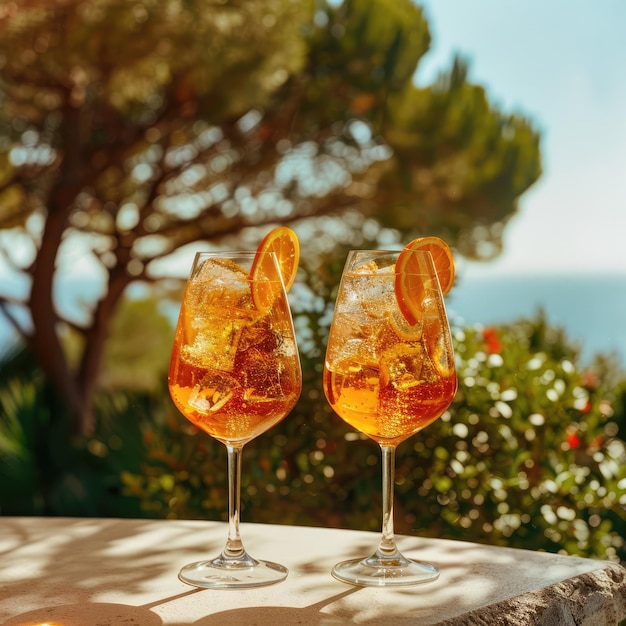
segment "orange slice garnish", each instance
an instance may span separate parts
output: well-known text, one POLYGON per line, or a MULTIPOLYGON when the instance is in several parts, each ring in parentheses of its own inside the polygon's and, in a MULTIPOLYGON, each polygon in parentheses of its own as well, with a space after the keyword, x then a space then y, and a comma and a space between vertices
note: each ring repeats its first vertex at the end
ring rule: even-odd
POLYGON ((399 307, 407 321, 413 325, 417 323, 421 317, 421 302, 424 296, 424 285, 420 276, 422 272, 419 266, 419 257, 410 253, 417 250, 425 250, 430 252, 434 263, 441 290, 444 295, 449 292, 454 282, 455 272, 454 260, 450 248, 442 239, 432 236, 415 239, 407 244, 400 253, 396 262, 396 273, 395 292, 399 307))
POLYGON ((277 289, 273 282, 266 279, 275 275, 275 270, 272 258, 267 252, 274 252, 277 259, 280 272, 285 290, 289 291, 295 279, 298 267, 300 255, 300 248, 298 239, 294 231, 282 225, 269 232, 260 243, 250 273, 253 299, 257 308, 263 310, 269 308, 278 294, 277 289))

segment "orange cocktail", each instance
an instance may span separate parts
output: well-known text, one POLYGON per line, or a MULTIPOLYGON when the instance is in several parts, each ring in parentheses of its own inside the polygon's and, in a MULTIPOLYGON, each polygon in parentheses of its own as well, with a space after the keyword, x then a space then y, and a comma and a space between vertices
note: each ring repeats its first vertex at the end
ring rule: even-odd
POLYGON ((392 267, 369 276, 362 267, 343 274, 342 288, 337 299, 331 337, 328 345, 327 366, 324 371, 324 386, 329 404, 343 420, 379 443, 397 444, 419 431, 439 417, 449 405, 456 391, 457 379, 448 344, 449 338, 440 322, 445 316, 441 299, 436 297, 435 283, 429 289, 433 291, 425 300, 423 315, 419 323, 413 327, 405 320, 394 301, 392 267), (369 294, 365 300, 359 296, 363 293, 369 294))
POLYGON ((242 588, 263 586, 279 582, 287 576, 287 568, 277 563, 253 559, 244 548, 239 529, 242 451, 245 444, 270 428, 285 417, 297 402, 301 389, 301 372, 293 324, 286 294, 295 277, 299 259, 299 244, 294 232, 283 226, 270 231, 255 252, 197 253, 185 290, 175 334, 168 378, 170 394, 175 404, 187 419, 226 446, 228 463, 228 538, 223 551, 215 558, 188 564, 180 570, 179 578, 188 584, 208 588, 242 588))
POLYGON ((252 283, 247 272, 237 263, 220 257, 207 259, 186 286, 176 331, 169 373, 170 393, 179 410, 194 424, 222 443, 244 443, 266 431, 288 414, 298 399, 301 387, 300 371, 289 307, 277 273, 274 277, 275 286, 268 285, 277 295, 269 307, 255 305, 252 283))
POLYGON ((382 451, 383 469, 383 525, 381 541, 375 553, 369 557, 337 563, 331 572, 337 579, 354 584, 372 586, 417 584, 437 579, 439 572, 435 566, 406 558, 396 548, 393 532, 393 495, 395 450, 398 444, 439 418, 453 400, 457 386, 453 349, 442 293, 451 287, 454 277, 453 261, 447 245, 437 238, 425 238, 412 242, 399 253, 383 251, 352 251, 349 255, 341 279, 328 341, 323 376, 325 394, 334 411, 346 422, 378 443, 382 451))

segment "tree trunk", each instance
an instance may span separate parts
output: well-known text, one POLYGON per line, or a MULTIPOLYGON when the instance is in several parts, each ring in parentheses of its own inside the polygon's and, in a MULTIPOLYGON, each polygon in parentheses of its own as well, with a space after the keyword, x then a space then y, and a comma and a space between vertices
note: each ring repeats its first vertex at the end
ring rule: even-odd
POLYGON ((80 138, 81 116, 80 109, 70 105, 70 92, 68 88, 63 114, 62 156, 63 162, 59 178, 51 191, 47 206, 47 215, 39 250, 31 271, 32 281, 29 305, 33 324, 33 333, 29 343, 38 363, 53 386, 64 400, 68 408, 72 434, 85 434, 87 408, 76 375, 72 372, 58 335, 58 320, 53 295, 53 288, 58 252, 68 225, 68 218, 77 195, 82 187, 83 158, 80 138))
POLYGON ((32 273, 32 284, 29 303, 33 325, 33 333, 29 343, 38 363, 53 386, 65 400, 70 416, 71 429, 74 434, 82 432, 82 419, 85 409, 83 401, 57 333, 58 320, 53 299, 53 282, 57 252, 66 226, 65 212, 50 207, 43 234, 40 249, 32 273))
POLYGON ((108 287, 106 292, 95 308, 93 322, 85 334, 85 342, 79 370, 77 377, 77 384, 83 405, 82 428, 83 433, 93 432, 94 424, 94 418, 92 410, 94 395, 97 388, 99 374, 109 333, 110 325, 117 304, 131 280, 130 276, 126 272, 126 266, 122 265, 115 268, 109 276, 108 287))

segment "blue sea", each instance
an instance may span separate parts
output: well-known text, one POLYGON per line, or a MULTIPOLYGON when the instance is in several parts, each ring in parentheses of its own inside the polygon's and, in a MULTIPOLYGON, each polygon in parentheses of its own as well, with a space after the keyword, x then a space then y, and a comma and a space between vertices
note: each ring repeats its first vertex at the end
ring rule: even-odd
POLYGON ((580 275, 537 275, 475 276, 460 277, 447 298, 447 309, 450 318, 466 324, 495 324, 535 316, 541 309, 545 313, 548 323, 564 329, 569 340, 579 346, 583 363, 589 363, 596 353, 615 354, 621 365, 626 367, 626 274, 580 275))
MULTIPOLYGON (((564 275, 460 276, 447 298, 447 308, 450 319, 464 325, 482 324, 487 325, 510 322, 534 316, 542 308, 550 325, 562 327, 566 331, 568 339, 580 347, 582 361, 588 364, 596 353, 614 354, 622 366, 626 367, 626 274, 620 275, 589 275, 582 276, 564 275)), ((80 307, 80 299, 88 300, 96 295, 98 290, 93 281, 85 282, 74 280, 71 284, 67 283, 57 290, 58 306, 66 314, 80 307)), ((16 339, 0 311, 0 354, 16 339)), ((8 284, 2 279, 2 291, 8 284)), ((22 291, 14 288, 13 292, 22 291)))

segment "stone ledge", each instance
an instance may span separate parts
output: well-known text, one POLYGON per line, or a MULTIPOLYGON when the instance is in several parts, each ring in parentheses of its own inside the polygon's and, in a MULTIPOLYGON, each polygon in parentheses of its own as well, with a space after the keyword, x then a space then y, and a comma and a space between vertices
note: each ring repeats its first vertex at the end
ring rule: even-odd
POLYGON ((338 560, 366 554, 379 541, 378 533, 283 525, 244 524, 244 535, 251 554, 268 555, 289 567, 290 575, 282 584, 234 593, 228 590, 197 590, 178 580, 179 567, 203 554, 212 555, 223 547, 228 526, 222 522, 191 520, 163 520, 88 518, 16 518, 0 516, 0 623, 21 626, 41 626, 44 622, 76 626, 131 623, 146 626, 218 626, 254 623, 260 626, 343 626, 347 623, 375 626, 603 626, 615 626, 626 617, 626 569, 609 561, 450 540, 403 536, 397 537, 405 554, 438 564, 442 576, 430 585, 393 588, 359 588, 337 582, 329 571, 338 560))
POLYGON ((441 626, 615 626, 626 619, 626 568, 610 562, 605 569, 594 571, 571 578, 546 588, 527 593, 523 596, 492 605, 472 612, 462 617, 441 622, 441 626))

